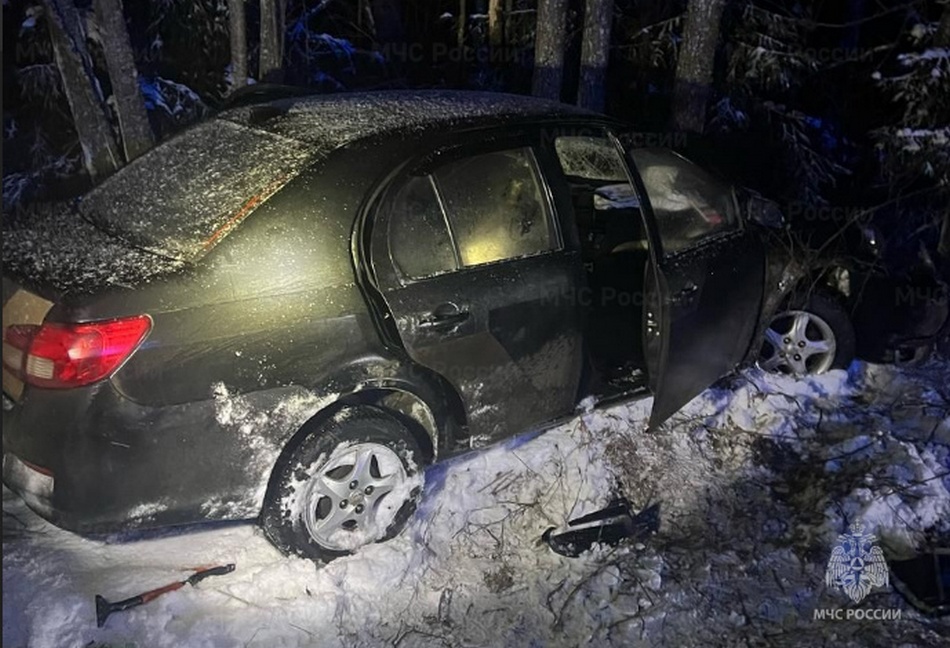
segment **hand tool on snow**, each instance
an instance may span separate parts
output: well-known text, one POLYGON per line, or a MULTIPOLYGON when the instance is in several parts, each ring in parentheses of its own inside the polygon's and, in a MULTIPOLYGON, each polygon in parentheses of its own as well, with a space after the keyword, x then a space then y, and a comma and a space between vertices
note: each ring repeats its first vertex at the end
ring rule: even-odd
POLYGON ((207 577, 226 574, 234 571, 236 565, 232 564, 199 568, 189 578, 166 585, 117 602, 111 602, 100 595, 95 596, 96 608, 97 626, 101 628, 112 613, 129 609, 146 603, 166 593, 179 589, 187 584, 194 585, 207 577))

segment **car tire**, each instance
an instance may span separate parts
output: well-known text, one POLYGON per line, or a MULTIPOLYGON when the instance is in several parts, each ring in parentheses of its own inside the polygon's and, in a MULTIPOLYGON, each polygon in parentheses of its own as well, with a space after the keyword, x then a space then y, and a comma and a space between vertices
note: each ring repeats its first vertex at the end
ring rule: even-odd
POLYGON ((414 511, 421 492, 421 482, 418 478, 422 452, 410 430, 396 418, 380 408, 369 406, 357 406, 339 410, 309 433, 278 467, 266 498, 260 522, 266 535, 282 552, 324 562, 353 553, 361 546, 393 538, 403 529, 414 511))
POLYGON ((817 375, 833 369, 847 368, 855 356, 856 340, 854 328, 848 313, 835 297, 819 292, 813 292, 806 297, 790 301, 772 317, 763 341, 757 364, 766 371, 794 375, 817 375))

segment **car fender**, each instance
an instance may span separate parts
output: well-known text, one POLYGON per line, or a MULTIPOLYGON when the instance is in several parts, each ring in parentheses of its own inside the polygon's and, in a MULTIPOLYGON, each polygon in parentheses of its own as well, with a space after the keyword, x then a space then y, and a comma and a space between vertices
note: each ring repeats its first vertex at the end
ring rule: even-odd
POLYGON ((808 275, 808 269, 802 264, 790 256, 771 254, 767 256, 765 272, 765 286, 764 295, 759 317, 753 337, 753 341, 748 350, 742 364, 753 364, 758 357, 762 340, 773 317, 781 306, 808 275))
POLYGON ((407 358, 403 359, 396 356, 367 355, 345 365, 320 382, 339 395, 334 404, 345 406, 351 404, 378 404, 389 409, 393 409, 414 421, 426 431, 433 459, 454 446, 454 442, 463 435, 465 424, 464 410, 460 397, 441 376, 407 358), (425 409, 426 413, 413 413, 412 408, 398 407, 394 404, 385 402, 389 395, 403 394, 414 400, 425 409))
MULTIPOLYGON (((144 522, 182 523, 205 519, 234 519, 254 517, 259 514, 276 470, 299 443, 325 420, 341 408, 358 404, 370 404, 385 408, 406 424, 412 433, 417 435, 426 455, 420 461, 427 463, 442 455, 463 432, 464 421, 460 419, 461 403, 427 371, 394 358, 367 356, 341 367, 315 385, 287 385, 270 389, 234 394, 223 381, 213 385, 213 399, 184 406, 198 408, 188 420, 205 420, 215 431, 204 430, 191 452, 205 456, 214 451, 228 468, 198 474, 191 470, 183 470, 193 482, 188 489, 197 499, 183 503, 175 518, 149 520, 144 522)), ((184 407, 158 408, 166 413, 153 422, 155 430, 181 430, 172 411, 184 407)), ((190 459, 183 455, 177 460, 180 467, 190 459)), ((178 447, 187 442, 183 437, 174 445, 178 447)), ((139 407, 126 400, 126 407, 139 407)))

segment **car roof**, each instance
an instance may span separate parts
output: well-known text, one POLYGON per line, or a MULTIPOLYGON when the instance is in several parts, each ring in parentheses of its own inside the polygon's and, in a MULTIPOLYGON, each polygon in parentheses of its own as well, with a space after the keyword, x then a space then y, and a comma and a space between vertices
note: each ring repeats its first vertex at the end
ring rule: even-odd
POLYGON ((237 108, 223 112, 218 117, 249 127, 263 129, 280 136, 309 144, 317 149, 331 150, 361 139, 388 134, 430 132, 434 129, 459 128, 579 119, 607 122, 613 121, 601 114, 560 103, 521 95, 471 91, 437 90, 395 90, 389 91, 339 93, 286 98, 237 108))
POLYGON ((81 214, 99 227, 144 249, 182 262, 198 259, 268 196, 277 192, 310 163, 327 157, 333 151, 359 140, 408 133, 426 134, 497 125, 567 122, 570 118, 605 122, 605 116, 558 103, 525 96, 478 92, 425 90, 364 92, 285 97, 236 107, 195 125, 139 157, 86 194, 78 204, 81 214))

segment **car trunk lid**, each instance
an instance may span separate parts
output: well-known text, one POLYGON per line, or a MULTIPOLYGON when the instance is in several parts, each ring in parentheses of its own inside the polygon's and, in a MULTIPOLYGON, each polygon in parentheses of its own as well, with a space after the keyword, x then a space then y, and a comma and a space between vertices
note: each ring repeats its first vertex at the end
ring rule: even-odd
MULTIPOLYGON (((173 272, 186 266, 184 262, 146 251, 100 229, 66 206, 31 214, 6 224, 2 246, 4 266, 3 277, 19 287, 27 286, 33 293, 55 302, 76 294, 89 294, 116 287, 131 287, 150 280, 161 274, 173 272)), ((10 297, 5 282, 4 303, 10 297)))
POLYGON ((106 291, 133 287, 184 267, 184 263, 142 250, 102 231, 66 207, 61 206, 33 213, 6 223, 2 246, 3 258, 2 299, 3 355, 2 384, 6 406, 21 400, 25 383, 5 365, 19 366, 18 356, 24 352, 12 343, 9 335, 11 326, 41 326, 54 308, 75 306, 86 296, 106 291))

